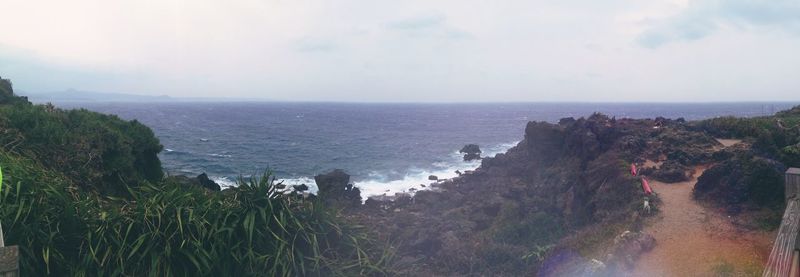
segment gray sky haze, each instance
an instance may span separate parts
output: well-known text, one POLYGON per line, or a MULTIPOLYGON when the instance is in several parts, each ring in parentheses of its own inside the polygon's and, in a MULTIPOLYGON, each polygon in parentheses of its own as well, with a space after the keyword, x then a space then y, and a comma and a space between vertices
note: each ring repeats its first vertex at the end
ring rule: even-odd
POLYGON ((424 1, 344 0, 336 1, 210 0, 72 1, 0 0, 4 16, 0 16, 0 77, 12 79, 18 91, 56 91, 68 89, 180 97, 230 97, 296 101, 414 102, 603 101, 653 102, 664 101, 800 101, 800 1, 792 0, 622 0, 594 1, 588 0, 424 1))

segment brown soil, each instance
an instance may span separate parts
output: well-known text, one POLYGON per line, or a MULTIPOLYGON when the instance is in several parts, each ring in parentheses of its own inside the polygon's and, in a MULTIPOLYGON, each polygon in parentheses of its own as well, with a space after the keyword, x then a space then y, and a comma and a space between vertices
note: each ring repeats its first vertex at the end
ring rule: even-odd
POLYGON ((658 161, 646 160, 643 166, 644 168, 651 167, 656 168, 656 169, 660 167, 663 163, 663 161, 658 161))
POLYGON ((705 168, 697 167, 690 181, 670 184, 654 181, 650 183, 661 200, 659 215, 652 219, 644 230, 655 237, 657 245, 652 251, 642 255, 630 276, 716 276, 726 272, 731 273, 731 276, 743 276, 760 275, 760 270, 768 257, 774 233, 769 232, 744 230, 735 226, 730 217, 700 205, 692 199, 692 189, 705 168))

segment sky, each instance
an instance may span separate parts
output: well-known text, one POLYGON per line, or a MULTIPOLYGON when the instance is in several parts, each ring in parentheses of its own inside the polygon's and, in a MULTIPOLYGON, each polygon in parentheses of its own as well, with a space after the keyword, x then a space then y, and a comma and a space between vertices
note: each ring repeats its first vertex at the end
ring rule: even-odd
POLYGON ((792 0, 516 0, 494 1, 449 0, 342 0, 332 1, 278 0, 129 0, 76 0, 72 1, 0 0, 3 11, 0 21, 0 76, 13 80, 16 91, 43 92, 73 89, 89 91, 192 97, 252 98, 282 101, 407 102, 457 102, 562 101, 617 102, 800 101, 800 1, 792 0))

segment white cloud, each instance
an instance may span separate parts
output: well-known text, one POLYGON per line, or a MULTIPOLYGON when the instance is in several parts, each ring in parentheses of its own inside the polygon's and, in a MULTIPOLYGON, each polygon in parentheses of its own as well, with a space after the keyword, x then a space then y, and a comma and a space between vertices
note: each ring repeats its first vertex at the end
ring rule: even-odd
POLYGON ((645 1, 626 0, 504 1, 365 1, 361 0, 323 1, 234 0, 222 2, 209 0, 77 1, 6 0, 0 26, 7 26, 0 34, 0 75, 18 80, 14 83, 23 90, 49 90, 72 87, 88 90, 183 96, 232 96, 292 100, 378 101, 657 101, 766 100, 798 98, 792 91, 800 82, 788 73, 800 71, 800 59, 793 51, 798 48, 796 5, 786 0, 763 6, 753 1, 671 0, 645 1), (727 93, 724 99, 711 93, 727 93))
POLYGON ((800 2, 791 0, 762 1, 758 0, 696 0, 689 3, 682 11, 675 15, 657 21, 638 38, 639 43, 647 47, 655 48, 674 41, 692 41, 704 38, 714 33, 721 28, 734 28, 746 30, 750 29, 787 31, 790 35, 800 35, 800 2))

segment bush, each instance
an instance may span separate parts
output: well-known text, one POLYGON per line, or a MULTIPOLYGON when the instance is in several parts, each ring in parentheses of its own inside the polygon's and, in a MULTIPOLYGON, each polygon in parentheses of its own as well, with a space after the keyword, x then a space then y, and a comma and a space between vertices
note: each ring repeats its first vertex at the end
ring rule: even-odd
MULTIPOLYGON (((83 109, 65 111, 49 105, 31 105, 26 100, 0 106, 0 129, 4 135, 0 137, 0 142, 7 150, 38 161, 47 168, 60 172, 82 188, 118 195, 127 191, 126 186, 146 181, 156 183, 164 176, 157 154, 163 149, 151 129, 136 121, 126 121, 112 115, 104 115, 83 109)), ((13 94, 3 96, 21 99, 13 94)))
POLYGON ((367 274, 380 273, 385 262, 384 253, 368 252, 372 244, 358 228, 342 224, 331 210, 297 195, 287 196, 278 192, 270 174, 248 180, 240 180, 238 188, 222 193, 210 193, 201 188, 187 189, 175 184, 152 185, 147 183, 129 189, 130 199, 100 196, 79 190, 69 184, 63 176, 43 169, 29 160, 17 158, 5 152, 0 152, 0 162, 5 165, 6 183, 0 195, 0 216, 5 230, 7 243, 20 245, 22 275, 39 276, 43 275, 74 276, 96 275, 165 276, 279 276, 367 274))
POLYGON ((777 113, 776 116, 747 118, 723 117, 705 120, 698 122, 696 127, 718 137, 730 137, 746 139, 753 142, 753 147, 760 152, 768 157, 777 159, 788 166, 800 167, 800 152, 796 151, 797 145, 800 145, 800 128, 795 127, 800 121, 800 105, 789 110, 777 113), (784 128, 780 128, 778 124, 779 120, 783 122, 784 128))

